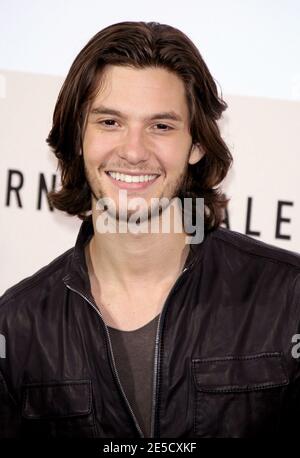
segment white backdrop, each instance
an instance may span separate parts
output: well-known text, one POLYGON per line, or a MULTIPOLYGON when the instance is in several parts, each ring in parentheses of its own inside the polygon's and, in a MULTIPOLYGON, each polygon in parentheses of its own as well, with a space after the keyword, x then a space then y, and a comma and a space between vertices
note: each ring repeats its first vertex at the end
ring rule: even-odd
POLYGON ((56 171, 56 164, 49 151, 45 141, 51 126, 51 117, 60 86, 75 56, 90 37, 104 26, 122 20, 153 20, 169 23, 180 28, 193 39, 220 85, 229 108, 220 124, 223 134, 231 149, 235 160, 234 166, 224 184, 224 188, 231 199, 229 210, 230 227, 243 233, 256 233, 256 238, 293 251, 300 251, 300 214, 299 210, 300 146, 300 38, 299 34, 300 10, 298 1, 213 1, 208 5, 201 1, 188 1, 179 7, 175 2, 154 0, 144 5, 134 1, 114 2, 112 11, 102 2, 89 0, 84 3, 77 1, 0 1, 0 143, 0 209, 1 227, 0 248, 2 263, 0 283, 0 294, 17 281, 30 274, 73 245, 80 220, 50 211, 43 190, 39 204, 39 192, 44 179, 49 189, 56 171))

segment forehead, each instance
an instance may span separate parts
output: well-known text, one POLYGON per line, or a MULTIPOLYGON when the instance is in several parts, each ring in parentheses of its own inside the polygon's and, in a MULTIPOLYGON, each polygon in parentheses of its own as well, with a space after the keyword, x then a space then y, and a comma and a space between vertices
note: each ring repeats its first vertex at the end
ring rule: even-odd
POLYGON ((179 113, 183 118, 187 118, 188 112, 185 87, 183 81, 174 73, 162 68, 148 67, 140 69, 124 66, 107 65, 101 75, 97 90, 91 106, 93 108, 100 104, 105 105, 120 111, 133 112, 139 112, 147 114, 152 112, 175 111, 179 113))

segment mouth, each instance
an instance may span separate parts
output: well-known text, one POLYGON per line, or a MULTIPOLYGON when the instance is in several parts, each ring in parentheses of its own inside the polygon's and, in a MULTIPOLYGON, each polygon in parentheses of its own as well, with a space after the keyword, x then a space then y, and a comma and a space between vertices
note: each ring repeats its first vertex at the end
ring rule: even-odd
POLYGON ((154 183, 160 176, 159 174, 152 174, 124 173, 112 171, 105 171, 106 174, 113 183, 116 186, 121 189, 144 189, 148 187, 154 183))

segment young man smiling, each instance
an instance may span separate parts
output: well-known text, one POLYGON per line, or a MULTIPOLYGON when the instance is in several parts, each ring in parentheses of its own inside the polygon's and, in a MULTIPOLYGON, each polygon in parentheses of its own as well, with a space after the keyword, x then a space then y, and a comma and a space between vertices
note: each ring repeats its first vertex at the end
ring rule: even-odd
MULTIPOLYGON (((193 146, 189 126, 189 116, 183 83, 177 76, 162 68, 146 68, 140 69, 115 65, 106 67, 101 77, 102 85, 92 104, 87 119, 83 144, 83 153, 86 175, 93 196, 92 205, 95 226, 97 217, 96 204, 100 198, 111 198, 116 204, 118 220, 120 211, 119 190, 126 190, 128 202, 132 197, 139 196, 146 200, 149 210, 151 205, 151 199, 173 198, 177 196, 186 174, 187 164, 193 164, 200 160, 203 153, 197 145, 193 146), (134 176, 140 181, 133 181, 134 176)), ((128 331, 139 328, 152 320, 159 314, 167 293, 182 269, 188 253, 185 233, 150 233, 137 235, 130 232, 123 234, 100 233, 96 232, 89 245, 92 285, 97 293, 93 296, 98 298, 103 317, 108 325, 128 331), (99 287, 97 279, 102 279, 99 287)))
POLYGON ((7 343, 6 359, 0 359, 0 436, 8 437, 40 435, 48 437, 244 437, 294 433, 300 411, 299 365, 291 353, 291 342, 299 327, 300 256, 259 242, 220 227, 226 200, 218 188, 231 165, 231 155, 219 132, 217 121, 226 107, 199 52, 190 40, 178 29, 156 23, 126 22, 109 26, 94 36, 74 61, 58 98, 48 142, 59 161, 63 187, 50 195, 54 207, 84 219, 75 247, 29 278, 7 291, 0 303, 0 331, 7 343), (168 206, 156 208, 159 201, 175 202, 169 232, 97 231, 98 219, 106 211, 109 220, 128 223, 132 215, 134 199, 142 199, 144 205, 138 226, 151 219, 154 199, 157 219, 162 220, 168 206), (187 231, 175 231, 175 224, 183 218, 185 198, 193 201, 192 218, 196 213, 197 198, 205 202, 203 244, 186 243, 187 231), (126 191, 126 209, 120 195, 126 191))

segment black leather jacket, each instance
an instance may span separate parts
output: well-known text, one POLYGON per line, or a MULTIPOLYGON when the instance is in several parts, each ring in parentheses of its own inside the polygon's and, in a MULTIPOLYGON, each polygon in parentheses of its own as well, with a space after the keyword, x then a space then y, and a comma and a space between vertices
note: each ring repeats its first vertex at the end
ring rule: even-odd
MULTIPOLYGON (((293 336, 299 333, 300 309, 300 256, 262 243, 240 234, 221 228, 206 235, 202 244, 192 246, 183 271, 171 290, 161 313, 156 341, 155 355, 152 427, 152 437, 171 438, 276 436, 298 434, 300 413, 300 361, 292 356, 293 336)), ((109 334, 91 295, 83 247, 93 232, 91 223, 84 222, 75 246, 34 275, 8 290, 0 299, 0 333, 6 338, 6 358, 0 358, 0 437, 117 437, 138 437, 142 434, 121 386, 114 362, 109 334)))

